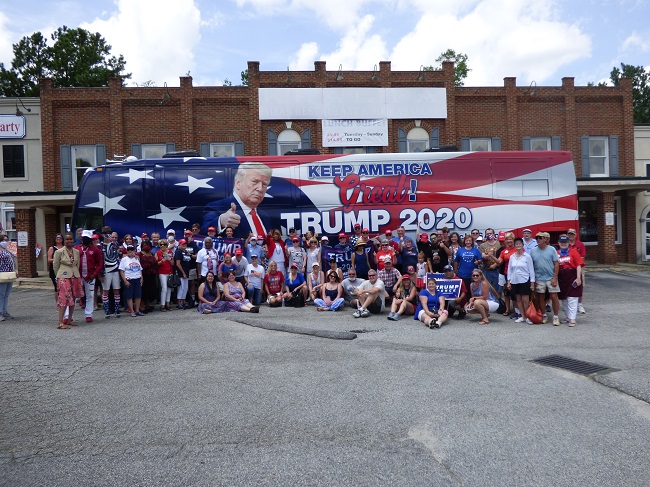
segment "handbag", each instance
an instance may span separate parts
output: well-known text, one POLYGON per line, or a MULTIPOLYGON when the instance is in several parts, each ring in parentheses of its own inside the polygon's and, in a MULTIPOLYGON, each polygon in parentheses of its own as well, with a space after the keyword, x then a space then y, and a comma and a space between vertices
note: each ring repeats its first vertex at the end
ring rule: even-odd
POLYGON ((5 272, 0 272, 0 282, 12 282, 16 280, 17 279, 17 275, 15 271, 3 271, 5 272))
POLYGON ((167 284, 168 288, 173 289, 174 289, 180 286, 180 277, 175 273, 173 273, 168 275, 167 280, 167 284))
POLYGON ((526 317, 534 324, 541 324, 543 320, 542 311, 538 310, 532 301, 531 301, 526 311, 526 317))
POLYGON ((499 297, 498 303, 499 301, 499 307, 498 305, 497 313, 501 314, 505 312, 506 308, 506 304, 504 300, 500 298, 499 297))

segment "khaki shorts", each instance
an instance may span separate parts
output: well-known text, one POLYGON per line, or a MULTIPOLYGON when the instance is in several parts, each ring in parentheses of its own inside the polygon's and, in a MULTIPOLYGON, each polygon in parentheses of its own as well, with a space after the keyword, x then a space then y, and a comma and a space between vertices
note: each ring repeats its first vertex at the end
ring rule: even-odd
POLYGON ((535 292, 541 294, 546 292, 547 291, 550 293, 559 293, 560 289, 558 285, 554 286, 551 285, 551 281, 536 281, 535 286, 535 292))
POLYGON ((115 290, 119 290, 121 287, 120 275, 117 271, 115 272, 110 272, 106 273, 104 277, 104 281, 102 284, 102 289, 108 291, 111 287, 115 290))

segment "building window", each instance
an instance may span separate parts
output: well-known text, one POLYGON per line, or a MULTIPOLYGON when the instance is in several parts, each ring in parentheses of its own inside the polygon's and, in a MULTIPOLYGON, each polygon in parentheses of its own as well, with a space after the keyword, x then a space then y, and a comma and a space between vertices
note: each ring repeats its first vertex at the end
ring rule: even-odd
POLYGON ((470 138, 470 151, 491 151, 491 138, 470 138))
POLYGON ((142 144, 141 148, 142 152, 142 156, 141 158, 145 159, 158 158, 162 158, 166 152, 166 144, 142 144))
POLYGON ((531 151, 551 151, 551 137, 531 137, 531 151))
POLYGON ((407 151, 410 153, 419 152, 423 152, 429 149, 429 136, 428 132, 424 129, 420 127, 412 128, 407 135, 407 151))
MULTIPOLYGON (((598 244, 598 240, 597 201, 596 197, 581 197, 579 201, 580 240, 586 245, 594 245, 598 244)), ((615 196, 615 210, 614 215, 615 239, 616 244, 622 244, 622 198, 619 196, 615 196)))
POLYGON ((367 148, 365 147, 345 147, 340 150, 342 150, 342 154, 348 155, 355 154, 364 154, 368 153, 367 148))
POLYGON ((301 148, 301 136, 296 131, 292 130, 284 130, 278 135, 277 140, 277 145, 278 155, 283 155, 289 151, 301 148))
POLYGON ((96 146, 92 145, 80 145, 76 146, 71 146, 71 152, 73 164, 73 168, 72 175, 73 179, 72 184, 74 189, 77 189, 86 170, 91 167, 96 167, 97 161, 96 146))
POLYGON ((3 178, 25 178, 24 147, 23 145, 3 145, 3 178))
POLYGON ((589 137, 588 149, 589 167, 589 177, 609 177, 609 160, 608 137, 589 137))
POLYGON ((210 143, 210 157, 235 157, 235 143, 210 143))

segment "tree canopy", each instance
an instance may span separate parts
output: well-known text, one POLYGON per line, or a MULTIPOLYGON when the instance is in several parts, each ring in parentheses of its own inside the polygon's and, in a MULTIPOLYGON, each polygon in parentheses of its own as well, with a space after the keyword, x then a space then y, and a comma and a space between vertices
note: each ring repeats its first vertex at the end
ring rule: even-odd
MULTIPOLYGON (((435 60, 438 64, 439 69, 444 61, 449 61, 454 62, 454 82, 455 86, 459 87, 464 85, 464 81, 468 74, 471 70, 468 66, 468 55, 461 53, 457 53, 452 49, 448 49, 442 53, 435 60)), ((426 71, 433 71, 435 69, 432 65, 422 68, 426 71)))
POLYGON ((637 66, 621 63, 621 68, 614 67, 610 74, 610 78, 614 86, 619 86, 621 77, 631 78, 633 81, 633 97, 634 123, 650 123, 650 73, 642 66, 637 66))
POLYGON ((36 97, 40 96, 39 77, 53 77, 55 86, 62 87, 85 87, 108 86, 109 77, 121 76, 126 79, 131 77, 131 73, 124 73, 126 63, 122 55, 111 56, 111 47, 99 33, 92 33, 82 28, 72 29, 64 26, 59 28, 52 35, 53 45, 48 47, 46 39, 40 31, 24 37, 17 43, 13 45, 14 58, 10 69, 5 68, 4 64, 0 63, 0 95, 8 97, 16 96, 27 97, 36 97))

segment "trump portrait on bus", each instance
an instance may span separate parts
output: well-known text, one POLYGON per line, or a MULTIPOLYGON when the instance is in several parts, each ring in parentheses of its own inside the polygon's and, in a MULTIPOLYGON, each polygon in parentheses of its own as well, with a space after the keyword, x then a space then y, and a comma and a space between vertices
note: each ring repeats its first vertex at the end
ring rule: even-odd
POLYGON ((238 168, 234 177, 234 190, 232 195, 220 200, 212 202, 205 206, 203 219, 202 230, 205 235, 209 227, 215 227, 219 235, 228 227, 233 228, 235 236, 246 238, 250 232, 256 235, 266 235, 272 228, 276 228, 280 222, 279 218, 274 218, 268 213, 258 210, 258 206, 264 199, 272 177, 272 169, 264 164, 257 162, 244 162, 238 168))

